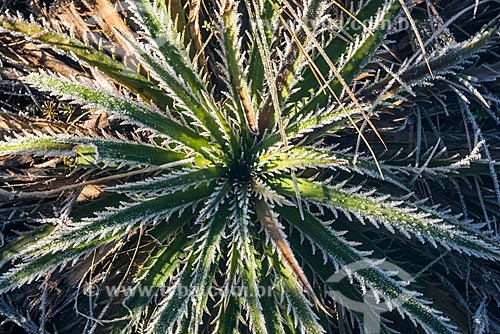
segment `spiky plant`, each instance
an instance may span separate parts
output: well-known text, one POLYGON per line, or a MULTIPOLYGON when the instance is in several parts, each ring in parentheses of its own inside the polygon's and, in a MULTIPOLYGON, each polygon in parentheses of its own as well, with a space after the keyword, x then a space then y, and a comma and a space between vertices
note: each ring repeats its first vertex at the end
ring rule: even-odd
MULTIPOLYGON (((494 220, 460 218, 460 207, 449 201, 454 213, 419 197, 413 186, 418 178, 439 178, 459 188, 455 173, 466 178, 470 173, 492 178, 494 186, 487 205, 498 216, 494 197, 499 195, 496 166, 477 123, 473 126, 479 136, 469 155, 433 160, 440 141, 426 154, 417 151, 415 167, 394 158, 384 163, 374 147, 381 141, 374 117, 403 112, 398 106, 412 104, 434 84, 436 98, 452 88, 462 98, 456 107, 469 122, 476 122, 465 95, 487 104, 499 102, 490 94, 485 100, 463 68, 477 52, 497 45, 498 29, 494 19, 462 41, 457 41, 438 14, 432 13, 435 22, 410 18, 409 4, 398 0, 336 1, 206 1, 210 31, 203 33, 191 18, 200 11, 200 3, 190 4, 190 20, 185 20, 182 1, 129 0, 128 12, 136 14, 131 30, 112 31, 141 67, 133 68, 106 54, 98 44, 94 48, 75 39, 8 15, 0 18, 1 31, 43 42, 104 73, 120 90, 111 91, 50 72, 32 73, 24 79, 32 87, 104 112, 122 121, 114 130, 98 132, 82 128, 64 133, 56 130, 15 132, 0 143, 0 156, 26 155, 74 158, 71 169, 85 178, 57 189, 31 192, 1 190, 2 199, 11 203, 63 193, 71 195, 54 217, 32 219, 33 231, 20 234, 2 248, 3 273, 0 288, 5 297, 36 294, 40 286, 40 320, 12 316, 4 299, 2 313, 30 330, 51 331, 53 323, 57 332, 232 333, 348 333, 350 319, 361 325, 364 317, 330 298, 328 276, 356 262, 362 266, 348 271, 340 287, 355 300, 368 290, 410 322, 402 324, 396 313, 386 314, 382 329, 442 334, 464 332, 463 320, 448 305, 464 297, 448 280, 435 278, 447 271, 455 282, 471 262, 487 271, 494 283, 498 277, 487 262, 500 260, 494 220), (397 63, 388 34, 396 38, 405 32, 415 40, 412 51, 397 63), (90 185, 107 185, 99 198, 74 208, 79 191, 90 185), (381 264, 386 258, 417 277, 410 285, 381 264), (411 25, 402 32, 394 24, 407 17, 411 25), (113 288, 129 287, 128 295, 108 293, 113 288), (432 276, 421 275, 434 265, 438 267, 432 276), (140 35, 132 36, 133 27, 140 27, 140 35), (438 304, 432 307, 423 291, 438 304), (57 291, 51 283, 56 281, 64 291, 57 291)), ((485 296, 485 285, 477 280, 474 297, 464 291, 471 313, 490 316, 490 328, 497 328, 496 315, 485 296)), ((470 2, 467 16, 475 9, 474 2, 470 2)), ((422 129, 416 136, 421 148, 422 129)))

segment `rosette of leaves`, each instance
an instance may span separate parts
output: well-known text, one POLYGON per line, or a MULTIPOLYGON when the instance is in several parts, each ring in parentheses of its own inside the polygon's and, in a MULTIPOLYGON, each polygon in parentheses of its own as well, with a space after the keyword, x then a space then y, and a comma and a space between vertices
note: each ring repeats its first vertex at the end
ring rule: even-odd
MULTIPOLYGON (((59 278, 60 270, 72 272, 71 265, 86 263, 87 267, 75 271, 80 283, 94 277, 91 297, 74 292, 76 300, 88 297, 91 305, 79 330, 158 333, 324 333, 350 317, 361 324, 363 320, 357 313, 347 315, 324 294, 324 273, 342 269, 353 263, 365 263, 361 270, 347 271, 344 286, 356 293, 370 291, 383 303, 410 321, 408 326, 427 333, 459 333, 447 314, 432 307, 429 299, 379 264, 391 253, 372 245, 370 238, 360 232, 364 223, 383 236, 402 235, 411 247, 449 251, 457 257, 467 256, 473 261, 499 261, 500 250, 485 227, 413 198, 401 174, 389 164, 357 154, 357 149, 334 144, 331 135, 352 128, 366 144, 363 128, 377 132, 369 118, 390 109, 405 96, 461 70, 461 64, 488 45, 498 32, 492 21, 467 40, 429 48, 417 37, 424 51, 418 51, 398 68, 363 82, 358 76, 383 48, 392 23, 409 12, 404 1, 386 0, 353 1, 345 8, 340 3, 313 0, 298 4, 285 1, 213 1, 210 5, 213 39, 204 43, 212 61, 196 63, 203 49, 190 37, 180 1, 170 3, 130 0, 130 9, 140 30, 139 37, 117 31, 144 70, 136 72, 94 47, 34 24, 4 15, 0 20, 1 29, 52 45, 104 73, 121 88, 120 93, 97 89, 54 73, 38 72, 25 77, 30 86, 105 112, 126 123, 122 131, 135 131, 136 136, 88 133, 63 134, 50 131, 16 134, 0 143, 0 155, 73 156, 82 169, 106 171, 112 181, 102 197, 86 205, 87 217, 70 211, 38 222, 42 227, 11 242, 2 249, 3 274, 0 279, 0 289, 5 295, 59 278), (118 285, 128 284, 134 293, 147 286, 151 293, 114 297, 105 295, 106 277, 113 267, 98 272, 103 259, 125 254, 130 264, 118 285), (392 195, 383 189, 395 189, 392 195)), ((451 162, 439 170, 444 174, 458 171, 473 159, 465 163, 451 162)), ((23 196, 3 190, 3 197, 13 200, 23 196)), ((403 327, 383 324, 384 332, 403 327)), ((448 30, 441 26, 438 37, 448 30)))

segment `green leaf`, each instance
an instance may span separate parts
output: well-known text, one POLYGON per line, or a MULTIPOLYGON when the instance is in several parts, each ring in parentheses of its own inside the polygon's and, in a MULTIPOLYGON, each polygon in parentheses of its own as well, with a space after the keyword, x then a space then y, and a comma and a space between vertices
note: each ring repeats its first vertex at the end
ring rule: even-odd
POLYGON ((186 154, 144 143, 140 143, 128 142, 110 138, 106 139, 76 136, 64 134, 50 136, 46 135, 30 135, 9 140, 4 142, 0 142, 0 156, 11 155, 35 155, 64 156, 83 155, 82 164, 91 164, 103 161, 136 163, 150 165, 161 165, 186 159, 186 154))
MULTIPOLYGON (((486 44, 490 42, 496 32, 493 31, 483 31, 469 38, 470 39, 447 48, 446 52, 430 57, 429 64, 435 74, 445 72, 469 58, 483 48, 486 44)), ((423 63, 414 66, 410 66, 406 69, 397 74, 400 80, 393 83, 389 90, 387 87, 393 80, 393 76, 388 76, 384 79, 377 82, 365 88, 359 93, 363 98, 364 101, 372 101, 378 98, 378 93, 384 89, 387 99, 402 91, 407 87, 413 84, 420 82, 429 77, 427 64, 423 63), (401 82, 405 83, 405 87, 401 85, 401 82)))
MULTIPOLYGON (((358 108, 346 107, 325 110, 329 100, 332 97, 329 90, 323 89, 315 92, 313 96, 302 103, 290 102, 291 107, 298 110, 293 113, 285 110, 284 115, 288 115, 284 122, 291 124, 285 128, 287 139, 302 136, 307 138, 310 143, 328 131, 343 128, 350 123, 344 120, 347 116, 355 117, 359 112, 358 108), (337 121, 343 120, 340 124, 337 121)), ((380 9, 383 14, 377 22, 378 26, 371 29, 372 33, 365 33, 364 38, 361 43, 357 44, 355 48, 344 54, 345 61, 339 72, 343 81, 349 84, 359 73, 379 46, 389 27, 388 22, 392 22, 399 12, 401 8, 400 4, 396 1, 389 6, 380 9)), ((333 77, 326 82, 336 96, 340 96, 344 88, 339 78, 333 77)), ((265 139, 264 148, 279 143, 280 139, 278 135, 274 134, 265 139)), ((317 83, 313 85, 316 87, 317 83)))
MULTIPOLYGON (((421 242, 428 241, 434 245, 438 243, 448 249, 452 249, 482 258, 500 260, 500 249, 492 242, 460 229, 458 221, 452 217, 447 216, 438 212, 428 213, 409 203, 400 207, 396 203, 349 191, 327 186, 320 183, 307 181, 303 179, 297 179, 297 187, 302 199, 307 201, 355 215, 359 220, 367 219, 375 224, 382 223, 391 231, 395 227, 406 236, 415 235, 421 242)), ((295 193, 292 180, 288 178, 277 178, 271 181, 278 192, 295 197, 295 193)))
POLYGON ((334 170, 345 170, 351 173, 355 173, 367 176, 374 179, 383 180, 391 183, 404 190, 408 190, 403 181, 396 175, 391 170, 392 165, 387 165, 379 161, 379 165, 383 173, 383 179, 378 170, 376 163, 361 156, 356 155, 325 148, 320 148, 305 146, 295 146, 286 151, 282 151, 271 152, 259 156, 259 162, 262 172, 274 172, 286 170, 315 169, 328 168, 334 170))
POLYGON ((276 153, 271 153, 267 155, 263 155, 259 156, 259 162, 263 172, 273 172, 287 170, 292 170, 312 168, 334 168, 347 163, 347 161, 343 158, 338 158, 336 154, 328 150, 317 149, 312 147, 294 147, 286 151, 280 151, 276 153))
POLYGON ((189 63, 186 55, 181 54, 182 47, 172 40, 178 37, 174 29, 173 23, 168 19, 168 15, 163 15, 162 19, 168 21, 162 23, 160 18, 153 12, 153 8, 148 0, 129 0, 136 8, 137 17, 151 37, 151 42, 150 46, 156 46, 162 55, 164 63, 152 57, 150 53, 145 51, 139 44, 134 41, 129 39, 130 45, 142 59, 145 64, 152 68, 159 78, 173 93, 173 98, 180 101, 186 105, 187 111, 192 112, 195 117, 207 128, 211 136, 216 140, 219 145, 224 146, 225 143, 224 134, 228 134, 230 130, 226 121, 216 106, 208 95, 206 87, 199 79, 196 73, 189 63), (182 83, 186 82, 187 86, 182 83))
MULTIPOLYGON (((265 85, 265 78, 264 67, 259 49, 258 43, 253 39, 251 50, 247 77, 250 84, 250 89, 252 93, 252 97, 258 106, 262 103, 262 94, 267 88, 265 85)), ((256 15, 263 21, 264 36, 266 36, 266 45, 272 45, 272 39, 277 37, 272 29, 279 23, 279 17, 269 1, 265 1, 256 15)))
MULTIPOLYGON (((356 19, 355 19, 338 8, 340 18, 331 23, 340 25, 342 26, 334 28, 340 30, 327 43, 324 50, 334 64, 338 63, 342 60, 341 56, 349 54, 349 47, 354 44, 355 38, 364 38, 378 34, 384 34, 387 29, 388 22, 392 22, 392 15, 390 21, 385 21, 382 25, 375 29, 370 29, 373 35, 357 22, 365 24, 373 17, 375 13, 380 13, 382 8, 386 9, 387 0, 368 0, 362 2, 358 5, 353 3, 353 6, 358 7, 353 11, 347 6, 346 7, 356 19)), ((303 79, 297 83, 295 87, 296 91, 288 98, 287 102, 297 102, 311 94, 315 94, 319 84, 310 67, 307 67, 302 75, 303 79)), ((314 63, 323 76, 327 78, 330 69, 326 61, 321 55, 317 55, 314 60, 314 63)), ((344 77, 346 82, 349 82, 358 74, 354 73, 354 76, 344 77)), ((373 53, 367 53, 365 57, 369 59, 373 53)), ((361 63, 353 63, 354 67, 358 64, 364 65, 362 61, 361 63)), ((395 6, 399 5, 398 1, 393 1, 395 6)), ((358 73, 362 67, 356 67, 358 73)), ((349 61, 346 58, 343 62, 349 61)))
POLYGON ((273 267, 269 259, 262 259, 260 262, 259 280, 260 286, 265 288, 265 292, 261 299, 262 308, 266 312, 263 312, 267 329, 269 333, 276 334, 295 333, 289 327, 286 333, 283 323, 285 319, 289 318, 289 314, 282 314, 282 306, 279 302, 278 292, 275 287, 270 273, 273 267))
POLYGON ((237 17, 233 7, 228 7, 222 16, 223 24, 221 30, 223 41, 223 48, 226 59, 228 80, 228 84, 235 104, 236 111, 234 115, 238 121, 243 137, 248 136, 248 130, 254 133, 258 132, 255 114, 255 110, 251 98, 251 94, 249 90, 249 86, 243 75, 243 70, 241 67, 243 55, 238 45, 239 32, 238 28, 237 17))
POLYGON ((142 311, 148 307, 151 301, 161 288, 166 288, 167 281, 182 264, 182 259, 185 255, 186 251, 192 244, 194 240, 189 238, 193 233, 187 228, 182 229, 181 224, 171 224, 158 225, 166 231, 161 232, 175 238, 166 245, 154 247, 150 252, 148 258, 144 262, 140 271, 137 273, 134 287, 130 294, 122 303, 129 309, 132 314, 133 318, 139 317, 142 311), (147 292, 141 294, 141 290, 147 292))
POLYGON ((63 229, 57 229, 42 239, 37 240, 26 247, 19 250, 15 257, 9 257, 11 261, 21 256, 32 258, 23 264, 10 270, 0 278, 0 290, 4 291, 14 288, 40 276, 52 268, 59 266, 100 246, 119 239, 132 230, 136 229, 140 226, 167 217, 173 213, 193 205, 209 196, 214 187, 200 186, 195 191, 191 190, 162 196, 149 200, 126 206, 114 211, 101 213, 95 218, 85 220, 81 223, 77 223, 63 229))
POLYGON ((180 52, 185 48, 177 42, 179 36, 176 28, 168 10, 164 5, 160 4, 154 6, 149 0, 129 0, 129 2, 134 8, 134 12, 138 20, 151 39, 150 46, 156 46, 161 53, 163 58, 177 76, 185 81, 193 92, 198 93, 205 90, 205 88, 192 67, 186 55, 180 52))
MULTIPOLYGON (((185 317, 184 312, 185 312, 189 302, 197 298, 203 298, 210 290, 206 291, 210 268, 214 262, 222 238, 222 234, 226 226, 227 221, 231 213, 228 209, 227 205, 222 205, 217 211, 210 221, 205 225, 200 233, 203 233, 203 238, 199 238, 197 243, 194 245, 182 272, 180 274, 178 279, 172 288, 172 294, 163 301, 156 312, 148 330, 154 333, 164 333, 172 329, 179 320, 185 317), (186 293, 191 294, 186 297, 186 293)), ((204 311, 195 309, 193 312, 200 311, 204 311)))
MULTIPOLYGON (((13 155, 35 155, 64 156, 73 155, 74 143, 54 140, 55 137, 43 135, 41 136, 34 136, 20 137, 6 141, 0 142, 0 156, 13 155)), ((71 138, 69 135, 65 137, 71 138)))
POLYGON ((222 167, 208 167, 197 170, 192 170, 178 174, 172 174, 161 176, 148 180, 126 183, 122 185, 119 185, 106 189, 110 191, 129 193, 129 192, 148 193, 163 193, 167 191, 178 191, 181 189, 185 189, 192 186, 196 186, 205 183, 209 183, 222 177, 227 173, 227 169, 222 167))
POLYGON ((98 107, 127 120, 155 131, 189 147, 198 152, 206 154, 205 149, 214 146, 209 144, 208 140, 200 136, 192 130, 176 122, 162 114, 149 108, 146 105, 134 102, 121 96, 99 90, 92 89, 81 84, 77 84, 65 79, 42 74, 32 74, 27 77, 27 81, 38 88, 52 92, 52 93, 76 100, 79 102, 98 107))
POLYGON ((249 201, 248 188, 244 187, 238 191, 240 197, 234 205, 235 215, 234 219, 237 227, 236 236, 236 242, 240 251, 242 258, 241 268, 242 284, 246 292, 243 303, 247 311, 250 321, 250 325, 254 333, 259 334, 267 334, 264 314, 260 299, 258 281, 259 266, 255 257, 255 250, 253 244, 253 239, 249 231, 248 226, 250 222, 248 213, 249 201))
POLYGON ((240 269, 241 259, 241 254, 239 251, 239 246, 236 242, 232 242, 228 257, 228 268, 226 272, 224 283, 224 291, 221 299, 215 327, 214 333, 227 334, 237 334, 242 308, 242 298, 243 297, 231 292, 238 288, 237 281, 238 270, 240 269))
MULTIPOLYGON (((392 0, 390 5, 381 5, 372 7, 368 6, 363 10, 370 11, 375 10, 370 15, 372 18, 374 12, 380 13, 377 20, 371 28, 371 33, 363 30, 363 34, 355 34, 361 36, 361 41, 354 44, 353 50, 343 48, 333 43, 332 46, 334 61, 339 59, 338 50, 346 50, 342 55, 344 58, 343 64, 339 71, 343 81, 349 84, 359 74, 373 54, 377 50, 390 27, 389 22, 393 22, 401 10, 400 2, 392 0)), ((293 116, 306 115, 320 107, 324 107, 331 97, 329 90, 324 89, 315 93, 293 116)), ((344 88, 339 78, 335 77, 328 80, 328 84, 337 97, 339 96, 344 88)), ((340 42, 345 46, 345 41, 340 42)), ((333 41, 336 41, 342 37, 339 37, 333 41)), ((386 1, 380 1, 386 4, 386 1)), ((313 87, 317 86, 316 82, 313 87)))
POLYGON ((216 329, 213 333, 222 334, 239 334, 238 328, 239 320, 241 309, 241 298, 233 295, 230 295, 224 303, 224 305, 220 307, 216 329))
POLYGON ((29 246, 34 242, 40 239, 47 237, 57 227, 53 225, 48 224, 35 228, 34 230, 27 232, 21 234, 18 238, 2 247, 0 253, 0 260, 2 265, 7 262, 14 258, 24 249, 29 246))
MULTIPOLYGON (((338 109, 327 112, 313 113, 303 117, 299 117, 295 120, 287 122, 284 130, 287 138, 292 141, 305 141, 309 144, 313 143, 315 138, 321 134, 324 134, 328 131, 342 130, 351 125, 348 116, 358 119, 362 119, 358 110, 354 108, 350 108, 346 110, 338 109), (310 138, 311 132, 315 132, 314 138, 310 138)), ((271 134, 263 138, 261 143, 257 149, 264 150, 280 144, 280 133, 271 133, 271 134)))
POLYGON ((318 317, 312 309, 312 305, 311 304, 304 294, 304 290, 298 279, 296 277, 292 269, 284 259, 278 258, 277 253, 269 255, 273 253, 269 246, 266 246, 269 257, 273 258, 272 266, 279 278, 278 284, 281 288, 287 304, 291 310, 290 316, 294 319, 295 328, 298 333, 314 333, 319 334, 324 332, 324 330, 318 322, 318 317))
POLYGON ((152 100, 162 108, 173 105, 173 101, 164 91, 160 89, 152 82, 128 68, 119 62, 112 59, 105 54, 88 46, 76 40, 46 29, 38 25, 14 19, 9 18, 5 16, 0 16, 0 27, 9 31, 21 33, 28 37, 34 38, 44 43, 46 43, 63 51, 73 54, 90 65, 96 67, 112 79, 126 87, 133 92, 142 96, 147 100, 152 100))
MULTIPOLYGON (((376 267, 370 267, 357 270, 352 275, 388 300, 395 300, 402 304, 397 308, 401 308, 411 319, 415 320, 423 327, 429 329, 429 333, 455 333, 450 324, 445 321, 438 313, 415 298, 398 282, 376 267)), ((308 212, 304 212, 303 220, 300 214, 296 209, 288 207, 274 208, 285 219, 300 230, 305 235, 330 258, 333 262, 342 267, 350 264, 357 263, 368 260, 347 241, 334 232, 321 221, 308 212)))

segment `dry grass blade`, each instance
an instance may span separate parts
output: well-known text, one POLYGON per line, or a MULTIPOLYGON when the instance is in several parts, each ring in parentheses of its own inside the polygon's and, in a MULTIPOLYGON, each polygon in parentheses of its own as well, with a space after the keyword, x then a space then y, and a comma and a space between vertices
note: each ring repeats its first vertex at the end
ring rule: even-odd
POLYGON ((400 3, 408 19, 417 39, 417 41, 421 49, 423 56, 428 68, 430 74, 433 79, 434 79, 434 75, 425 49, 424 43, 419 32, 415 22, 411 15, 411 14, 407 6, 404 1, 405 0, 399 0, 400 3))
POLYGON ((189 11, 188 20, 189 32, 191 36, 191 40, 193 44, 194 49, 196 52, 195 59, 199 61, 202 68, 205 68, 207 62, 204 51, 205 47, 204 45, 200 27, 200 17, 202 0, 190 0, 189 3, 189 11))
POLYGON ((308 280, 297 261, 290 246, 283 236, 283 234, 279 226, 277 226, 276 221, 267 204, 262 200, 257 200, 255 207, 256 213, 258 218, 263 225, 267 233, 278 249, 281 255, 297 277, 308 294, 313 300, 316 306, 326 314, 332 316, 329 312, 318 298, 315 293, 308 280))
POLYGON ((109 1, 110 0, 84 0, 84 2, 91 11, 91 16, 101 28, 107 39, 113 43, 118 44, 126 51, 126 54, 131 54, 132 52, 128 47, 126 42, 116 31, 128 36, 133 36, 132 32, 122 19, 117 11, 109 1))

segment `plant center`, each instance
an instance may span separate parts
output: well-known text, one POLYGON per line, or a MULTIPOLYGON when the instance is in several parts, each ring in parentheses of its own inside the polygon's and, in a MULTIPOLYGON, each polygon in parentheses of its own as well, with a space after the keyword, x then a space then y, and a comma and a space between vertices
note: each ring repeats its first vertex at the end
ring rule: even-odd
POLYGON ((235 180, 246 182, 250 180, 252 171, 251 164, 249 161, 245 160, 246 161, 237 161, 232 164, 229 169, 229 177, 235 180))

